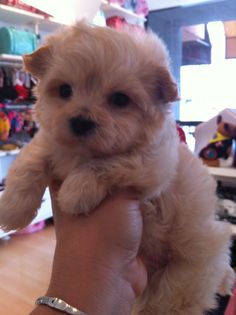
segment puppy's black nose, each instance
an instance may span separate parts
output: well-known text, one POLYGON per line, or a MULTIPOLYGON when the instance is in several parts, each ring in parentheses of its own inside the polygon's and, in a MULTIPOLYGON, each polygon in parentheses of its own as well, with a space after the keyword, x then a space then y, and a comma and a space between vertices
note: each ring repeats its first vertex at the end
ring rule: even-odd
POLYGON ((69 124, 72 131, 75 135, 80 136, 85 136, 91 133, 95 130, 96 126, 96 123, 91 120, 80 115, 81 116, 74 117, 69 120, 69 124))

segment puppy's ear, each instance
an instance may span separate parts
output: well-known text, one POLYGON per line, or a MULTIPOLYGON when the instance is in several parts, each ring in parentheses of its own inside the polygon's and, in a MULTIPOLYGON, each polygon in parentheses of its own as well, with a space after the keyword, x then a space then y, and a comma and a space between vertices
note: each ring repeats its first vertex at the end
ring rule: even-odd
POLYGON ((41 78, 46 72, 49 66, 51 57, 51 53, 49 47, 50 46, 43 46, 31 54, 25 55, 23 56, 24 66, 25 70, 27 71, 37 78, 41 78))
POLYGON ((158 79, 157 86, 157 98, 166 103, 171 102, 173 102, 179 100, 178 90, 177 85, 174 80, 168 69, 163 67, 159 67, 157 73, 157 81, 158 79))

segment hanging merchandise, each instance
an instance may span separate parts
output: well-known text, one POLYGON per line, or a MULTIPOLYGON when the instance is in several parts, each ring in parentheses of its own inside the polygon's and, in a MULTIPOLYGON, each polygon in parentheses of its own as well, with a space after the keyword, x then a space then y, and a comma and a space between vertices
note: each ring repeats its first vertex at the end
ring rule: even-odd
POLYGON ((16 85, 15 87, 17 94, 17 99, 20 100, 24 100, 28 99, 29 95, 29 91, 25 86, 21 85, 16 85))
POLYGON ((6 141, 8 139, 10 130, 10 121, 8 117, 4 112, 0 112, 0 140, 2 141, 6 141))
POLYGON ((16 71, 15 73, 14 80, 13 84, 17 93, 17 100, 21 101, 22 100, 27 100, 29 97, 30 92, 28 87, 30 86, 30 82, 29 76, 26 72, 21 70, 22 71, 16 71))
POLYGON ((38 128, 36 122, 35 122, 33 117, 33 113, 32 109, 27 109, 29 110, 25 110, 22 114, 23 124, 23 129, 32 139, 34 135, 35 135, 38 130, 38 128))
POLYGON ((10 121, 10 135, 20 132, 22 130, 24 122, 23 123, 22 114, 20 113, 15 111, 11 111, 8 113, 8 117, 10 121))
POLYGON ((4 103, 8 103, 12 101, 16 104, 20 104, 22 103, 27 104, 31 103, 31 104, 35 102, 35 97, 33 93, 33 88, 37 83, 35 79, 29 74, 22 70, 18 70, 11 67, 2 67, 0 70, 0 101, 4 103))
POLYGON ((37 48, 37 38, 36 34, 30 31, 19 30, 13 27, 4 27, 0 28, 0 54, 22 55, 26 54, 31 53, 37 48))
POLYGON ((9 100, 13 100, 17 99, 17 95, 18 95, 13 85, 13 81, 14 69, 6 68, 1 68, 0 73, 0 74, 2 85, 0 85, 0 101, 9 100))

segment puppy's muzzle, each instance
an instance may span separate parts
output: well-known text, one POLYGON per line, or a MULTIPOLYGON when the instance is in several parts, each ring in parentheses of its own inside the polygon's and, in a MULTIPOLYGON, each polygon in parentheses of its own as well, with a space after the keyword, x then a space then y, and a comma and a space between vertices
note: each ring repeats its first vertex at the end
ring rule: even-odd
POLYGON ((77 136, 86 136, 94 132, 96 128, 96 123, 90 119, 86 118, 81 115, 80 116, 74 117, 69 120, 69 125, 72 132, 77 136))

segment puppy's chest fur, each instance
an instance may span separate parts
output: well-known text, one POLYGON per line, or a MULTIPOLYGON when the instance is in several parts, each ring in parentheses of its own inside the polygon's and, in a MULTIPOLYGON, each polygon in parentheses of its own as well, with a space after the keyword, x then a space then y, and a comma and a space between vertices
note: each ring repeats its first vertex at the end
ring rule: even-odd
POLYGON ((107 186, 107 191, 114 187, 132 187, 139 191, 142 197, 149 197, 159 194, 168 184, 175 175, 175 171, 177 160, 172 160, 171 165, 167 168, 160 167, 161 162, 159 154, 152 153, 152 155, 137 151, 109 157, 93 158, 72 151, 67 151, 65 155, 64 147, 60 150, 57 150, 57 155, 55 152, 51 152, 49 159, 49 164, 53 175, 57 178, 63 181, 66 179, 69 174, 80 174, 80 172, 85 171, 89 174, 93 173, 95 178, 107 186))
POLYGON ((178 162, 177 154, 168 167, 161 167, 161 162, 164 159, 159 159, 160 155, 154 150, 152 156, 146 149, 142 152, 138 151, 133 152, 106 158, 93 158, 85 157, 81 154, 68 151, 65 155, 65 151, 62 147, 62 151, 58 150, 58 154, 53 153, 51 156, 51 162, 53 174, 59 179, 64 180, 70 174, 78 173, 78 177, 86 168, 88 174, 93 173, 99 185, 105 185, 108 194, 114 187, 132 187, 140 193, 141 203, 141 208, 144 219, 144 231, 141 249, 142 253, 147 259, 149 267, 150 273, 152 273, 152 265, 156 271, 157 265, 161 267, 166 264, 167 237, 166 236, 169 231, 171 225, 170 221, 164 222, 163 205, 160 196, 174 180, 176 173, 176 169, 178 162))

